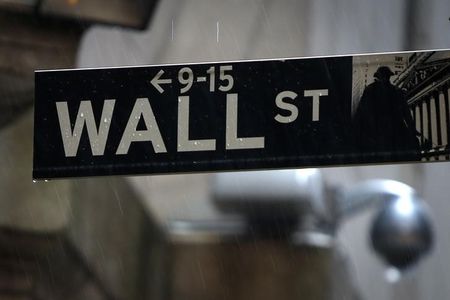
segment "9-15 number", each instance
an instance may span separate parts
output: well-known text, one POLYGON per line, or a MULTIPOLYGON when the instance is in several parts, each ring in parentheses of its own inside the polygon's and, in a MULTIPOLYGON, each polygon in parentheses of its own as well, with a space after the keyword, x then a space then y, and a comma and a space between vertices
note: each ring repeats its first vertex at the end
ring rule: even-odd
MULTIPOLYGON (((233 87, 234 83, 234 79, 231 74, 226 73, 233 70, 231 65, 219 66, 219 79, 221 82, 219 85, 218 90, 225 92, 230 91, 233 87)), ((192 69, 188 67, 183 67, 185 68, 180 69, 178 75, 178 82, 184 86, 180 90, 181 93, 185 93, 190 90, 195 80, 194 75, 192 69)), ((209 80, 209 91, 214 93, 216 86, 216 67, 212 66, 206 72, 208 76, 209 80)), ((196 82, 205 81, 208 79, 205 77, 198 77, 196 82)))

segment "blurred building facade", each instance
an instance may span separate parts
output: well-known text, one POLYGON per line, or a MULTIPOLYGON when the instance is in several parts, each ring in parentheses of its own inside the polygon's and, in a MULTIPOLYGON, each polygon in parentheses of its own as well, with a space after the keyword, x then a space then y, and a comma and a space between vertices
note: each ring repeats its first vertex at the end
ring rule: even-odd
MULTIPOLYGON (((340 0, 336 1, 314 0, 265 0, 243 1, 195 0, 189 1, 161 0, 148 29, 142 32, 96 25, 84 34, 77 56, 77 67, 96 67, 172 63, 308 56, 381 52, 420 49, 450 48, 449 18, 450 4, 444 1, 402 1, 340 0)), ((31 191, 42 195, 40 211, 31 213, 34 219, 26 218, 27 210, 18 210, 17 218, 10 218, 15 202, 4 200, 21 188, 27 169, 31 170, 31 145, 26 145, 29 151, 17 158, 18 152, 2 142, 0 149, 5 158, 13 158, 28 164, 19 166, 23 174, 15 182, 3 181, 4 187, 0 193, 5 208, 2 212, 0 223, 12 227, 20 225, 30 229, 50 231, 64 227, 68 228, 70 238, 90 267, 90 271, 113 296, 118 299, 139 298, 138 292, 151 283, 142 281, 145 269, 155 265, 148 262, 148 237, 159 235, 146 229, 163 225, 171 219, 217 220, 220 216, 211 205, 208 190, 209 175, 167 176, 92 179, 58 183, 44 183, 44 192, 31 191), (63 201, 63 205, 56 210, 54 204, 63 201)), ((450 251, 450 238, 448 234, 450 205, 447 198, 449 163, 435 164, 382 166, 324 169, 325 178, 332 184, 347 186, 368 178, 389 178, 402 181, 415 187, 429 203, 436 220, 436 246, 431 256, 411 274, 398 284, 387 283, 384 276, 384 267, 368 247, 368 228, 371 217, 370 211, 346 222, 337 238, 347 253, 355 273, 356 283, 364 299, 446 299, 450 293, 448 282, 450 266, 448 255, 450 251)), ((446 135, 440 133, 428 122, 430 113, 440 115, 444 110, 432 110, 433 105, 447 102, 444 90, 437 95, 432 95, 412 101, 418 129, 437 146, 446 145, 446 135)), ((400 75, 408 69, 410 57, 394 55, 387 63, 400 75)), ((361 80, 355 83, 362 90, 372 79, 375 67, 363 66, 361 80)), ((31 142, 31 113, 26 121, 18 120, 17 127, 27 126, 31 142)), ((0 137, 14 144, 6 128, 0 137)), ((154 274, 146 279, 153 283, 159 279, 154 274)), ((28 209, 33 200, 20 202, 28 209)), ((9 168, 4 167, 3 177, 8 177, 9 168)))

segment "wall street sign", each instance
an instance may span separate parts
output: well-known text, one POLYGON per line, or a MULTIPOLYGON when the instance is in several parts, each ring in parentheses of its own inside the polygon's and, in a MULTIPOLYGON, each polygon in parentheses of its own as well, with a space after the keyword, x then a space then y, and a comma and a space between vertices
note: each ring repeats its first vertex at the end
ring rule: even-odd
POLYGON ((369 55, 265 60, 95 69, 36 71, 34 153, 33 178, 38 179, 81 176, 93 176, 254 169, 285 168, 448 159, 449 118, 450 51, 429 51, 425 52, 405 52, 369 55))

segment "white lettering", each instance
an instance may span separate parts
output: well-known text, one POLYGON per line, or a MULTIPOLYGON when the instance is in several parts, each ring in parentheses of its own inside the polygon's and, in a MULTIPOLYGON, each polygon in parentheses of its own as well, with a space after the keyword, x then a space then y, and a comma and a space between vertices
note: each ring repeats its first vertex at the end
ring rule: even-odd
POLYGON ((105 150, 106 142, 109 131, 112 116, 115 103, 115 100, 105 100, 102 112, 101 121, 98 130, 96 124, 92 108, 91 101, 81 101, 73 130, 72 132, 67 102, 56 102, 57 111, 64 149, 66 157, 75 157, 77 153, 84 126, 86 124, 89 139, 92 153, 95 156, 103 155, 105 150))
POLYGON ((312 121, 319 121, 319 113, 320 97, 323 96, 328 96, 328 89, 323 89, 319 90, 305 90, 304 92, 304 96, 307 97, 313 97, 312 102, 313 100, 312 115, 312 121))
POLYGON ((288 116, 283 116, 279 114, 275 115, 275 120, 281 123, 289 123, 293 122, 297 119, 298 115, 298 108, 294 104, 286 102, 283 102, 284 98, 288 98, 294 100, 298 96, 297 93, 290 91, 283 91, 278 94, 275 101, 278 108, 291 112, 288 116))
POLYGON ((216 140, 214 139, 193 140, 189 140, 189 96, 178 96, 178 125, 177 136, 178 146, 177 148, 179 152, 196 151, 214 151, 216 148, 216 140))
POLYGON ((167 152, 166 148, 148 98, 138 98, 136 101, 123 134, 118 148, 116 152, 117 155, 122 155, 127 154, 130 146, 132 142, 136 142, 151 141, 154 149, 155 153, 163 153, 167 152), (146 130, 136 130, 141 117, 142 116, 146 126, 146 130))
POLYGON ((227 94, 226 117, 226 150, 241 149, 249 149, 264 148, 264 137, 258 137, 238 138, 237 134, 238 114, 238 94, 227 94))

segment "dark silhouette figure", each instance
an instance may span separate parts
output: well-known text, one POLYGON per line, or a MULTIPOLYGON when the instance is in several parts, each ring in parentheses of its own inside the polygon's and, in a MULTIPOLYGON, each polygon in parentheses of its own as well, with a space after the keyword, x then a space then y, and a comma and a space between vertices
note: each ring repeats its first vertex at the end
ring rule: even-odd
POLYGON ((415 160, 419 158, 419 142, 416 135, 417 131, 405 98, 403 91, 391 84, 390 78, 394 73, 386 66, 380 66, 374 75, 376 81, 367 86, 364 91, 362 96, 354 118, 354 128, 357 134, 357 143, 361 151, 368 153, 374 152, 390 156, 401 155, 406 159, 415 160))

